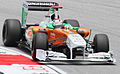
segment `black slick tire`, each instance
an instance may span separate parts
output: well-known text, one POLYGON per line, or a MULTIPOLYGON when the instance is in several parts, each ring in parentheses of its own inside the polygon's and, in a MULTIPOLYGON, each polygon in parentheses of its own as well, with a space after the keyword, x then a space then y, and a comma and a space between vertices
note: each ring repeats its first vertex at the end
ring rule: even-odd
POLYGON ((33 38, 32 45, 32 57, 34 61, 35 61, 39 60, 36 58, 36 49, 39 49, 48 50, 48 41, 47 34, 45 33, 35 33, 33 38))
POLYGON ((94 38, 93 44, 94 46, 94 51, 95 53, 100 52, 108 52, 109 50, 109 40, 107 35, 105 34, 96 34, 94 38))
POLYGON ((21 25, 19 20, 15 19, 6 19, 4 23, 2 35, 3 40, 3 44, 6 46, 17 46, 18 43, 16 42, 20 40, 22 35, 21 32, 21 25))

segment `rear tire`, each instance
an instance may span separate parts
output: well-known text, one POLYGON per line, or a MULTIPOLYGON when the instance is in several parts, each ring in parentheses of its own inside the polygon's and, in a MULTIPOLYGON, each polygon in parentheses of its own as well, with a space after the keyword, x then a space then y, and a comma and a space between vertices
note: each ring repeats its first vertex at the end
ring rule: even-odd
POLYGON ((68 24, 69 24, 73 27, 80 27, 79 22, 77 20, 71 19, 67 19, 62 22, 68 24))
POLYGON ((48 50, 48 41, 47 34, 45 33, 38 33, 34 34, 34 35, 32 43, 32 57, 34 61, 35 61, 39 60, 36 58, 36 49, 39 49, 48 50))
POLYGON ((95 53, 100 52, 108 52, 109 50, 109 40, 107 35, 105 34, 96 34, 94 38, 93 44, 94 46, 94 51, 95 53))
POLYGON ((4 24, 3 29, 2 36, 4 45, 7 46, 17 46, 18 43, 16 42, 20 40, 22 35, 21 32, 21 25, 19 20, 15 19, 6 19, 4 24))

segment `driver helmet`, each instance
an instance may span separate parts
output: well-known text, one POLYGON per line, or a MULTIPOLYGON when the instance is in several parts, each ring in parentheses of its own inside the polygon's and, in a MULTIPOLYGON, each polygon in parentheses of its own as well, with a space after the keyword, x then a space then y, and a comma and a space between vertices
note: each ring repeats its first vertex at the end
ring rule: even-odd
MULTIPOLYGON (((51 17, 52 21, 55 20, 55 15, 54 13, 51 17)), ((58 18, 59 20, 59 16, 58 14, 58 18)))

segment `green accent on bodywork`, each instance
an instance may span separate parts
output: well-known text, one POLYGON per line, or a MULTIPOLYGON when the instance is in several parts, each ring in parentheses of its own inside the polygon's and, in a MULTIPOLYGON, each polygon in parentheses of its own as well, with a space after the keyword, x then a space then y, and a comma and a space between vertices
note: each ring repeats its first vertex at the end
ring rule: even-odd
POLYGON ((52 22, 51 24, 50 22, 46 28, 50 29, 54 29, 52 22))
POLYGON ((70 24, 67 24, 63 23, 64 27, 65 25, 69 26, 69 29, 73 29, 72 28, 70 24))
POLYGON ((49 23, 47 27, 41 26, 39 26, 43 28, 54 29, 53 24, 51 23, 49 23))
POLYGON ((74 27, 71 29, 75 29, 76 30, 80 28, 78 27, 74 27))
POLYGON ((32 29, 32 41, 33 39, 33 27, 32 29))
POLYGON ((47 27, 41 26, 39 27, 45 28, 47 27))
POLYGON ((78 27, 71 27, 71 25, 69 24, 63 23, 64 26, 67 25, 69 26, 69 29, 76 29, 76 30, 80 28, 78 27))
POLYGON ((32 39, 30 44, 30 48, 32 48, 32 44, 34 32, 33 34, 33 27, 32 29, 32 39))
POLYGON ((53 14, 54 12, 54 8, 50 8, 50 13, 53 14))
POLYGON ((26 9, 26 12, 24 8, 22 8, 22 22, 21 26, 24 27, 25 26, 28 13, 26 9))

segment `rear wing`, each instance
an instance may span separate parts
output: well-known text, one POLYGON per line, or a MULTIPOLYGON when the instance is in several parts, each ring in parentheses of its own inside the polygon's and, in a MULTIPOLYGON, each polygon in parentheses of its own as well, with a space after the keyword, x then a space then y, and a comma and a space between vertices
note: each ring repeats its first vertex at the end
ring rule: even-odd
POLYGON ((34 1, 25 1, 24 3, 23 1, 22 14, 22 23, 21 24, 22 28, 25 28, 26 26, 26 21, 28 13, 28 11, 49 11, 51 6, 59 6, 59 4, 55 2, 48 2, 34 1))
POLYGON ((59 6, 59 4, 55 2, 46 2, 34 1, 26 1, 27 4, 26 4, 28 8, 29 11, 34 10, 32 11, 37 11, 35 10, 40 11, 49 11, 50 7, 53 6, 59 6))

